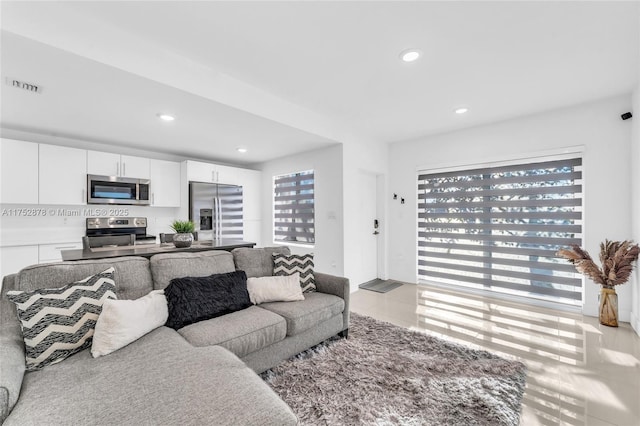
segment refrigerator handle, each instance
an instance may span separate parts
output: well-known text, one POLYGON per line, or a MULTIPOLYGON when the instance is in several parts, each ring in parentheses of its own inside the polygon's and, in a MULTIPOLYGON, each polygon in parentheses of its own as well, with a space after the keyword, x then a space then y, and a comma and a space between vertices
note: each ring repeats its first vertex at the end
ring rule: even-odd
POLYGON ((218 239, 221 239, 222 235, 222 204, 221 199, 222 198, 218 197, 218 220, 219 224, 218 231, 218 239))
POLYGON ((219 224, 218 217, 218 198, 214 196, 213 201, 213 206, 212 217, 213 215, 212 224, 212 237, 215 241, 217 238, 219 224))
POLYGON ((213 221, 212 226, 213 224, 213 229, 212 236, 213 240, 217 240, 218 230, 219 225, 218 214, 218 198, 217 196, 213 198, 213 221))

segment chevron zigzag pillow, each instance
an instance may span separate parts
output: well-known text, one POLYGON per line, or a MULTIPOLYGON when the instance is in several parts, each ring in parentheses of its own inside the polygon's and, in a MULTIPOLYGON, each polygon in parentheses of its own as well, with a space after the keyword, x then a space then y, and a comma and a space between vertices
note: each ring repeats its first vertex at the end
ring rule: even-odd
POLYGON ((314 272, 314 267, 313 254, 297 255, 285 255, 277 253, 273 253, 274 267, 273 275, 278 276, 294 275, 296 272, 300 274, 300 284, 303 292, 311 292, 316 291, 314 272))
POLYGON ((38 289, 30 292, 12 291, 7 292, 7 298, 16 304, 17 312, 21 325, 26 352, 26 371, 38 370, 46 366, 60 362, 74 354, 91 347, 94 329, 104 301, 108 299, 116 299, 113 267, 100 273, 56 289, 38 289))

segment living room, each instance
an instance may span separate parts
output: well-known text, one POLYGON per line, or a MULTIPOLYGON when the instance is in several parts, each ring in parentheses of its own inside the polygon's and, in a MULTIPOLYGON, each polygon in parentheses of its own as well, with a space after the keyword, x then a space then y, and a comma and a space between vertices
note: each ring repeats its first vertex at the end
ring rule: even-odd
MULTIPOLYGON (((462 343, 478 344, 454 318, 448 329, 420 310, 445 303, 433 288, 415 286, 445 272, 422 267, 419 184, 419 175, 556 159, 581 158, 581 212, 579 244, 594 256, 603 240, 640 241, 640 126, 636 117, 620 117, 640 110, 640 20, 638 2, 341 2, 199 2, 186 4, 179 2, 9 2, 2 2, 2 138, 67 149, 110 153, 184 164, 189 161, 260 173, 252 210, 247 210, 244 239, 264 248, 274 244, 273 178, 309 170, 314 170, 315 233, 313 246, 291 244, 292 254, 313 252, 316 271, 350 279, 352 311, 410 328, 429 330, 462 343), (405 283, 401 288, 380 294, 359 289, 359 285, 377 278, 405 283), (10 86, 10 79, 40 87, 34 92, 10 86), (409 63, 401 59, 406 49, 415 49, 418 59, 409 63), (163 122, 158 114, 176 114, 172 122, 163 122)), ((575 390, 593 382, 576 380, 569 395, 557 387, 536 385, 537 402, 525 396, 522 424, 633 424, 639 416, 637 385, 640 350, 640 279, 635 271, 626 285, 617 286, 619 329, 598 325, 600 288, 587 278, 580 285, 579 298, 568 304, 537 296, 530 300, 531 311, 553 309, 556 323, 572 322, 576 350, 585 356, 595 334, 615 346, 597 346, 624 367, 589 371, 588 377, 607 389, 608 402, 575 390), (615 377, 625 381, 616 392, 615 377), (577 325, 574 314, 587 319, 577 325)), ((46 247, 79 242, 84 233, 86 201, 67 203, 44 197, 41 188, 36 203, 2 203, 2 210, 37 207, 57 214, 39 217, 4 214, 0 220, 1 276, 50 259, 40 255, 46 247)), ((179 200, 160 206, 126 206, 127 215, 147 217, 149 234, 169 233, 172 220, 189 218, 188 169, 179 172, 179 200)), ((484 300, 478 284, 459 289, 471 306, 484 300)), ((574 371, 535 370, 535 360, 528 360, 528 368, 543 377, 580 375, 574 371)), ((521 296, 497 288, 498 300, 521 304, 521 296)), ((39 154, 35 169, 52 159, 39 154)), ((442 295, 453 290, 441 279, 442 295)), ((24 169, 19 159, 1 159, 24 169)), ((2 188, 21 186, 3 179, 2 188)), ((561 338, 563 329, 552 332, 561 338)))

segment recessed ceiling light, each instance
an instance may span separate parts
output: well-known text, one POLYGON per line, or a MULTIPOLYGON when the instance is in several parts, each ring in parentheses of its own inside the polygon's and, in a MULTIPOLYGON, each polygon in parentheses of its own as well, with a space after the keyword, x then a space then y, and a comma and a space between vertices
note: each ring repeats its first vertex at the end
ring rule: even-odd
POLYGON ((156 115, 162 120, 168 122, 175 120, 175 117, 171 115, 167 114, 161 114, 161 113, 156 115))
POLYGON ((457 108, 453 111, 457 114, 463 114, 467 112, 468 112, 469 109, 466 107, 460 107, 458 108, 457 108))
POLYGON ((401 52, 400 55, 401 60, 405 62, 413 62, 417 60, 422 54, 421 50, 411 48, 413 49, 407 49, 401 52))
POLYGON ((247 148, 239 147, 238 149, 237 147, 237 151, 240 153, 246 153, 248 151, 247 148))

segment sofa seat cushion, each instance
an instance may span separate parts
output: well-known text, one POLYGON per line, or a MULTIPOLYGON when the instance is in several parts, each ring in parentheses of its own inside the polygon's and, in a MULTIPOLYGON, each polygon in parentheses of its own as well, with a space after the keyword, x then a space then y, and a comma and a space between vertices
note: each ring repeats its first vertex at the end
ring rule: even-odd
POLYGON ((20 399, 3 425, 66 425, 70 424, 123 425, 179 425, 296 424, 296 418, 289 408, 268 386, 235 356, 221 347, 194 348, 172 329, 160 327, 119 351, 96 359, 92 358, 88 350, 74 355, 64 362, 50 366, 42 370, 26 373, 20 399))
POLYGON ((274 313, 255 306, 252 306, 246 309, 189 325, 177 330, 188 342, 197 347, 219 345, 229 350, 239 357, 242 357, 284 339, 287 332, 287 326, 284 318, 274 313))
POLYGON ((316 292, 304 294, 306 300, 293 302, 273 302, 261 304, 260 307, 277 314, 285 318, 287 326, 287 336, 293 336, 303 332, 330 318, 343 312, 345 305, 343 298, 328 294, 316 292))

